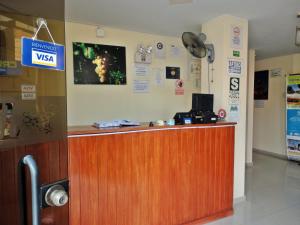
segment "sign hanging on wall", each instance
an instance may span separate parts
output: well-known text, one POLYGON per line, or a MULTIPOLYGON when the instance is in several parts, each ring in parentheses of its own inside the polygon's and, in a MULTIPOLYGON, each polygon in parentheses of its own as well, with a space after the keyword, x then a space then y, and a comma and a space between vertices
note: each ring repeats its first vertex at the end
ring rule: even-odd
POLYGON ((230 77, 230 85, 229 96, 230 102, 228 103, 233 104, 239 104, 239 92, 240 78, 234 77, 230 77))
POLYGON ((133 83, 133 92, 136 93, 149 93, 150 91, 150 84, 149 80, 134 80, 133 83))
POLYGON ((22 42, 22 55, 21 64, 24 66, 40 68, 47 69, 65 71, 65 53, 64 46, 57 44, 39 40, 33 40, 32 38, 22 37, 21 44, 22 42))
POLYGON ((175 95, 184 95, 184 84, 183 80, 179 79, 177 81, 176 79, 175 86, 175 95))
POLYGON ((228 121, 231 122, 239 122, 240 110, 240 105, 238 104, 230 104, 229 106, 228 121))
POLYGON ((240 78, 236 77, 230 77, 229 90, 229 106, 228 121, 234 122, 238 122, 239 121, 240 107, 240 98, 239 94, 240 86, 240 78))
POLYGON ((166 57, 166 51, 165 44, 163 42, 159 41, 155 43, 154 48, 155 53, 155 57, 159 59, 165 59, 166 57))
POLYGON ((282 75, 282 69, 280 68, 277 68, 270 70, 270 76, 273 77, 278 77, 282 75))
POLYGON ((180 79, 180 67, 168 67, 167 65, 166 70, 166 79, 180 79))
POLYGON ((229 59, 228 62, 228 72, 230 76, 241 76, 242 74, 242 60, 236 59, 229 59))
POLYGON ((231 44, 232 48, 241 49, 243 46, 242 40, 243 36, 242 28, 238 26, 232 26, 231 29, 231 44))
POLYGON ((21 94, 22 100, 35 100, 36 98, 36 86, 31 84, 22 84, 21 87, 22 96, 21 94))
POLYGON ((236 57, 240 57, 240 51, 233 50, 233 56, 236 57))
POLYGON ((287 78, 286 105, 287 109, 286 114, 286 130, 287 138, 286 136, 287 151, 287 155, 290 160, 293 160, 300 161, 300 93, 300 74, 292 74, 294 75, 289 75, 287 78))

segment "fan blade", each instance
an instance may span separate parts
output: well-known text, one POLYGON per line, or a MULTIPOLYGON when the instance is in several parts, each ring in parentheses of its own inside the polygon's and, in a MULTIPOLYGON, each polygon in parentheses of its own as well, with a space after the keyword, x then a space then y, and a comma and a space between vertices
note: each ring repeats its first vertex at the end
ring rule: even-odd
POLYGON ((184 32, 182 35, 182 40, 183 44, 188 51, 195 57, 200 58, 202 58, 206 56, 206 47, 202 40, 195 34, 191 32, 184 32))

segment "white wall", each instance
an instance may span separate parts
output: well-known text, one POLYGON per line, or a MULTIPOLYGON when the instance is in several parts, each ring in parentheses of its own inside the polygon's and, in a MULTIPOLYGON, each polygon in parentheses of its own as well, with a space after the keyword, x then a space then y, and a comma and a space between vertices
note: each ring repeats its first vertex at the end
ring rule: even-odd
POLYGON ((264 108, 254 108, 254 116, 253 139, 253 148, 266 151, 273 153, 282 155, 286 155, 285 132, 285 115, 286 109, 285 96, 286 84, 285 79, 286 79, 285 75, 293 72, 293 55, 289 55, 285 56, 277 57, 261 60, 256 61, 256 71, 269 70, 277 68, 281 68, 283 71, 282 77, 269 77, 269 99, 264 102, 264 108))
POLYGON ((300 54, 294 54, 293 57, 293 69, 292 73, 300 73, 300 54))
POLYGON ((181 68, 181 77, 185 82, 185 92, 184 96, 175 96, 175 80, 165 80, 165 72, 163 72, 163 78, 166 84, 162 87, 154 87, 154 80, 155 78, 152 72, 149 78, 151 85, 150 93, 144 94, 134 94, 132 85, 134 77, 134 56, 138 44, 142 43, 146 45, 152 44, 156 41, 164 41, 169 47, 172 43, 178 46, 182 46, 180 37, 168 37, 135 32, 105 27, 105 38, 96 38, 96 27, 94 26, 68 22, 66 25, 66 52, 68 107, 68 125, 88 125, 100 120, 108 120, 125 118, 128 119, 135 119, 141 121, 149 121, 172 118, 176 112, 191 110, 192 93, 200 91, 192 80, 187 81, 187 62, 188 58, 187 53, 184 48, 181 48, 182 57, 178 58, 156 59, 154 57, 151 67, 158 67, 165 71, 165 66, 177 66, 181 68), (72 42, 79 42, 103 44, 123 46, 126 46, 127 76, 127 85, 117 86, 113 85, 74 85, 73 78, 73 65, 72 42))
MULTIPOLYGON (((216 58, 214 64, 214 81, 211 85, 211 90, 215 97, 215 111, 223 107, 229 113, 229 79, 230 77, 227 70, 228 66, 228 58, 233 58, 233 50, 231 46, 231 29, 233 25, 237 25, 241 27, 243 32, 242 39, 242 47, 240 50, 240 57, 243 61, 243 70, 240 79, 240 108, 239 121, 236 126, 235 137, 235 151, 234 174, 234 198, 244 198, 244 192, 245 171, 246 137, 246 118, 247 96, 247 75, 248 53, 248 21, 244 19, 226 15, 215 18, 202 25, 202 32, 207 33, 208 41, 215 45, 216 58)), ((208 92, 207 77, 207 64, 203 59, 202 66, 202 88, 203 92, 208 92)))
POLYGON ((246 151, 246 164, 248 165, 252 165, 253 163, 252 157, 253 147, 253 126, 254 106, 254 84, 255 64, 255 51, 254 49, 250 49, 248 55, 248 83, 247 104, 247 130, 246 151))

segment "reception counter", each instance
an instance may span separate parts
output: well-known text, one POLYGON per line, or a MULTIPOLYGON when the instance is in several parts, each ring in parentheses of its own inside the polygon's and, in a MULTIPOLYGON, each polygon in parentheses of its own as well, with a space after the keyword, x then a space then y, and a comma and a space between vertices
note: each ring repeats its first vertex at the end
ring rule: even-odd
POLYGON ((87 126, 69 128, 69 168, 70 190, 70 224, 75 225, 165 225, 200 224, 232 214, 233 195, 234 123, 216 123, 218 124, 149 127, 145 125, 134 127, 99 129, 87 126))

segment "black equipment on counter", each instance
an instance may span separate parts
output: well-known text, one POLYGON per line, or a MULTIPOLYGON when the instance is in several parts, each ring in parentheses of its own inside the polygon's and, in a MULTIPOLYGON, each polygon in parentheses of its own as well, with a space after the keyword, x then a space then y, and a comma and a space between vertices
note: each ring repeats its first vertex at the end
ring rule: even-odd
POLYGON ((173 118, 175 120, 175 124, 178 125, 191 124, 193 122, 192 118, 192 114, 189 112, 179 112, 178 114, 177 112, 173 118))
POLYGON ((214 96, 211 94, 201 94, 193 93, 192 96, 192 111, 202 112, 206 112, 208 111, 213 112, 213 106, 214 96))
POLYGON ((192 110, 189 112, 184 112, 176 113, 174 117, 175 123, 176 125, 191 124, 189 123, 196 124, 215 123, 218 121, 218 117, 213 111, 213 95, 211 94, 193 94, 192 97, 192 110))

